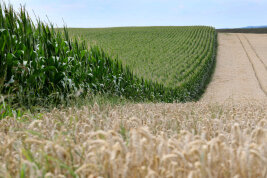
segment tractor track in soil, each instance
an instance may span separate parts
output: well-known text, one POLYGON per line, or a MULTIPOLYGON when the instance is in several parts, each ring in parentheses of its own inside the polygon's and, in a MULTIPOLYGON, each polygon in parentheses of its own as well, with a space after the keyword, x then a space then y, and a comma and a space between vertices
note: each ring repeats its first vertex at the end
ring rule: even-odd
POLYGON ((263 50, 267 45, 267 40, 266 42, 267 34, 242 34, 222 33, 218 33, 218 48, 217 61, 215 71, 212 80, 203 96, 200 101, 222 103, 229 101, 236 103, 247 101, 267 101, 267 64, 266 66, 267 58, 267 50, 263 50))

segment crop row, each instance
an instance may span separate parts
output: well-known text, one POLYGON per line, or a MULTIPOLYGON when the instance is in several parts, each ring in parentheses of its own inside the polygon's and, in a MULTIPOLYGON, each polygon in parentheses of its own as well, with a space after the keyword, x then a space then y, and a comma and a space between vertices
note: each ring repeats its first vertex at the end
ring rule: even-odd
POLYGON ((70 29, 70 33, 75 35, 86 41, 90 44, 96 44, 109 53, 112 57, 116 57, 122 62, 124 66, 129 66, 136 76, 162 84, 166 86, 174 88, 180 85, 192 72, 199 61, 201 59, 208 55, 207 53, 213 51, 213 46, 209 46, 214 44, 214 30, 212 27, 196 26, 188 26, 186 27, 137 27, 93 29, 70 29))
MULTIPOLYGON (((52 102, 58 104, 63 103, 78 96, 84 96, 90 93, 106 93, 112 95, 122 96, 137 101, 162 101, 166 102, 181 101, 188 101, 197 99, 203 91, 210 75, 215 61, 215 50, 216 34, 213 28, 205 27, 185 27, 191 32, 183 31, 181 33, 189 34, 193 40, 195 38, 200 45, 205 37, 208 39, 203 48, 198 49, 188 49, 186 45, 182 46, 183 50, 190 50, 197 51, 198 58, 184 55, 193 60, 183 67, 191 71, 185 79, 181 82, 179 86, 174 87, 166 86, 159 82, 136 76, 129 67, 122 64, 120 60, 113 59, 96 46, 92 46, 88 49, 87 45, 74 38, 71 39, 69 34, 68 29, 64 28, 64 33, 54 29, 52 24, 46 24, 37 19, 37 24, 31 20, 23 6, 17 14, 13 9, 12 6, 0 5, 0 91, 2 95, 11 100, 13 104, 23 104, 24 106, 41 105, 45 105, 52 102)), ((181 41, 195 45, 194 41, 185 38, 181 41)))

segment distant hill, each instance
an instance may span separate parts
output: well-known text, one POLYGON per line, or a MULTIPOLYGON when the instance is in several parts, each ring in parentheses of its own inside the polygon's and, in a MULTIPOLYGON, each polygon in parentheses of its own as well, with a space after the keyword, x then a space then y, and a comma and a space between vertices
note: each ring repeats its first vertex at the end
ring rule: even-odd
POLYGON ((241 28, 225 29, 216 29, 217 32, 224 33, 250 33, 263 34, 267 34, 267 26, 249 26, 241 28))
POLYGON ((257 28, 267 28, 267 25, 262 25, 264 26, 253 26, 241 27, 244 29, 257 28))

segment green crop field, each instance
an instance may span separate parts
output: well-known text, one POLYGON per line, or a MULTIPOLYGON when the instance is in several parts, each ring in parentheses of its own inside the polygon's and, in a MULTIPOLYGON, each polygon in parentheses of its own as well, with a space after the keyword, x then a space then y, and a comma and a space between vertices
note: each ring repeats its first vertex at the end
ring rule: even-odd
POLYGON ((89 44, 93 44, 101 47, 113 57, 118 57, 126 67, 126 64, 139 78, 143 77, 145 79, 154 81, 163 84, 166 86, 175 88, 188 80, 204 66, 201 64, 210 59, 214 53, 215 33, 214 28, 202 26, 186 26, 184 27, 137 27, 84 29, 69 29, 69 32, 73 35, 78 36, 89 44))
POLYGON ((202 26, 182 27, 150 27, 128 28, 82 29, 69 29, 65 28, 62 30, 54 29, 52 24, 46 24, 39 20, 35 24, 23 7, 16 13, 11 6, 0 5, 0 92, 3 98, 11 105, 21 106, 29 108, 33 106, 46 106, 52 103, 56 105, 66 103, 80 97, 85 98, 96 94, 120 97, 135 101, 170 102, 178 102, 195 101, 202 95, 209 80, 215 63, 216 49, 216 32, 214 28, 202 26))

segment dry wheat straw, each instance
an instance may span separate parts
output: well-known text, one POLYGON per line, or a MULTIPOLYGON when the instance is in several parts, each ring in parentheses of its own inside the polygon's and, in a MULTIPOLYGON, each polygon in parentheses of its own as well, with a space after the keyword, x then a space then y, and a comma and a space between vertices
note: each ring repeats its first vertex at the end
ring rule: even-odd
POLYGON ((34 119, 32 115, 28 121, 21 121, 10 117, 0 121, 0 177, 18 177, 24 173, 27 177, 99 177, 211 177, 267 177, 267 104, 253 103, 234 105, 230 104, 216 105, 201 103, 188 103, 186 104, 140 104, 112 107, 108 106, 101 108, 96 104, 92 107, 85 107, 81 109, 70 108, 65 110, 54 110, 50 113, 46 113, 39 119, 34 119))

